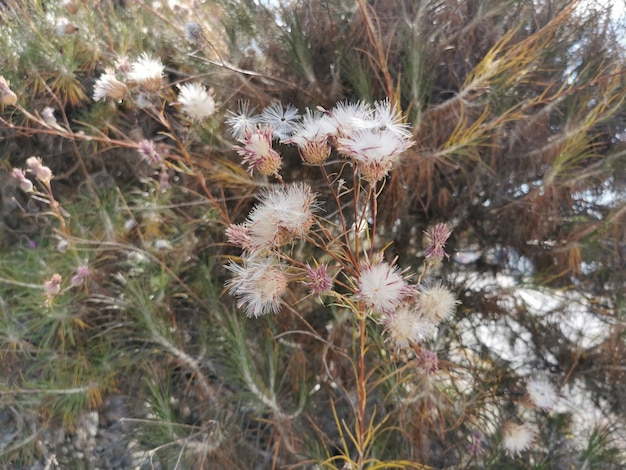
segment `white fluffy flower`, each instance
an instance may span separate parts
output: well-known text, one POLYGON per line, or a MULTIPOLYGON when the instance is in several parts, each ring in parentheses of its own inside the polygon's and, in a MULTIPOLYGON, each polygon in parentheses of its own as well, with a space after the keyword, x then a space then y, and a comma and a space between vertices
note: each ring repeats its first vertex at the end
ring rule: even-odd
POLYGON ((178 101, 182 106, 183 111, 193 120, 202 120, 214 114, 215 112, 215 101, 211 95, 204 86, 199 83, 193 83, 189 84, 184 84, 180 86, 180 92, 178 97, 178 101))
POLYGON ((441 281, 435 281, 433 282, 426 282, 419 286, 419 293, 418 300, 421 311, 434 322, 438 323, 447 320, 452 316, 456 309, 457 301, 453 293, 443 285, 441 281))
POLYGON ((282 164, 282 156, 272 148, 272 130, 269 126, 252 130, 247 132, 243 140, 240 141, 240 145, 237 150, 237 153, 242 156, 243 163, 247 164, 250 175, 255 171, 265 176, 274 175, 278 175, 278 171, 282 164))
POLYGON ((127 75, 127 78, 131 81, 142 86, 147 92, 156 92, 163 86, 163 77, 164 67, 160 59, 153 59, 146 53, 144 53, 131 64, 130 70, 127 75))
POLYGON ((280 102, 274 102, 263 110, 261 114, 261 120, 268 126, 272 128, 273 132, 273 138, 284 141, 290 137, 300 117, 296 108, 291 105, 284 107, 280 102))
POLYGON ((516 455, 529 448, 533 443, 535 436, 534 431, 524 424, 518 424, 512 421, 506 421, 502 427, 502 444, 507 453, 512 456, 516 455))
POLYGON ((403 116, 394 105, 392 105, 389 99, 381 101, 374 102, 374 111, 372 114, 372 121, 373 127, 383 130, 388 130, 395 134, 400 138, 410 140, 411 138, 411 133, 410 126, 403 122, 403 116))
POLYGON ((395 311, 384 316, 385 331, 388 333, 388 339, 395 343, 398 348, 403 348, 408 347, 410 343, 417 343, 422 339, 432 336, 434 329, 434 323, 418 309, 414 303, 403 302, 395 311))
POLYGON ((283 265, 275 257, 268 257, 262 258, 255 257, 245 260, 243 266, 232 262, 225 267, 234 273, 234 277, 226 283, 230 292, 237 297, 237 308, 243 308, 248 317, 257 317, 269 313, 278 313, 282 302, 282 297, 286 291, 288 282, 283 265))
POLYGON ((251 212, 245 224, 253 249, 265 249, 284 245, 296 239, 305 237, 314 222, 313 211, 315 207, 315 198, 307 184, 301 183, 291 185, 286 188, 275 188, 263 194, 260 202, 251 212))
POLYGON ((355 160, 363 178, 372 184, 383 179, 388 174, 399 155, 409 148, 413 143, 411 139, 401 136, 389 129, 373 129, 359 129, 352 132, 350 136, 338 139, 337 147, 339 152, 355 160))
POLYGON ((236 140, 242 140, 245 136, 253 131, 261 121, 261 115, 253 115, 255 108, 250 108, 249 101, 241 100, 238 103, 238 112, 236 113, 230 110, 226 113, 230 115, 225 121, 231 133, 232 137, 236 140))
POLYGON ((552 410, 557 399, 557 393, 553 385, 544 378, 532 378, 527 382, 526 389, 530 401, 537 407, 546 410, 552 410))
POLYGON ((128 90, 125 84, 118 80, 112 70, 106 70, 96 81, 94 85, 93 98, 95 102, 103 99, 110 98, 114 100, 122 100, 126 95, 128 90))
POLYGON ((346 102, 339 102, 328 112, 335 126, 333 134, 338 137, 348 137, 354 130, 372 126, 367 124, 371 119, 372 111, 371 107, 361 102, 354 103, 346 102))
POLYGON ((388 313, 393 313, 406 297, 414 293, 414 289, 407 283, 398 267, 390 265, 386 261, 373 264, 367 264, 362 268, 358 283, 358 287, 357 298, 365 303, 367 307, 379 312, 388 313))
POLYGON ((295 126, 290 137, 287 142, 296 145, 303 160, 307 163, 314 165, 319 165, 328 159, 331 149, 328 139, 335 131, 334 125, 329 117, 318 112, 312 112, 308 110, 300 122, 295 126))

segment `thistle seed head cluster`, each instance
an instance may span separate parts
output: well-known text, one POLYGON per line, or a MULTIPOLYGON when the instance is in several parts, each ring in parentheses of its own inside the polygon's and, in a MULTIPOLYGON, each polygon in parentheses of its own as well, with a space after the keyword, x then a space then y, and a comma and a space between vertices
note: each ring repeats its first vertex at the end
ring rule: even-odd
MULTIPOLYGON (((383 252, 366 249, 357 243, 336 244, 336 239, 355 240, 350 236, 351 226, 324 218, 320 213, 317 198, 308 183, 285 183, 280 174, 283 159, 275 145, 295 145, 305 165, 317 165, 324 174, 332 153, 351 162, 356 184, 351 190, 346 186, 337 192, 328 178, 330 191, 341 214, 341 198, 352 193, 354 202, 358 199, 353 191, 366 191, 371 199, 377 196, 376 187, 387 175, 402 153, 413 144, 410 128, 405 124, 402 116, 388 99, 373 104, 341 102, 330 110, 308 110, 301 116, 294 107, 273 103, 256 115, 248 102, 239 102, 237 113, 231 111, 225 122, 238 143, 236 149, 251 175, 274 176, 280 184, 264 191, 244 221, 230 225, 225 231, 229 243, 241 249, 240 262, 231 261, 226 267, 233 275, 226 285, 237 300, 237 305, 250 317, 279 312, 290 284, 296 281, 318 299, 330 296, 336 305, 341 305, 362 318, 366 316, 383 325, 388 341, 400 349, 433 337, 437 324, 451 318, 457 303, 455 297, 441 282, 435 281, 413 283, 410 274, 395 262, 385 261, 383 252), (299 259, 293 254, 306 252, 292 249, 295 243, 308 243, 313 249, 312 259, 299 259), (314 256, 326 253, 334 262, 322 263, 314 256), (348 293, 334 291, 339 282, 348 293), (345 233, 335 233, 338 228, 345 233)), ((431 238, 436 247, 434 256, 445 257, 444 244, 451 231, 438 227, 431 238)), ((424 368, 431 374, 438 369, 434 351, 431 356, 425 355, 424 368)), ((363 235, 368 235, 371 228, 363 215, 353 226, 363 227, 363 235)))
MULTIPOLYGON (((149 99, 145 96, 159 92, 165 85, 164 66, 160 59, 151 57, 148 53, 144 53, 132 61, 125 57, 118 59, 114 68, 107 68, 103 74, 95 81, 93 92, 93 100, 97 101, 109 99, 116 103, 129 98, 134 90, 137 94, 137 105, 141 108, 149 106, 149 99)), ((180 105, 182 111, 190 120, 195 122, 202 121, 213 115, 216 109, 216 105, 213 95, 213 91, 198 82, 180 84, 178 98, 172 105, 180 105)))
POLYGON ((238 152, 248 166, 251 173, 256 171, 263 175, 277 175, 282 163, 281 157, 273 148, 273 141, 294 145, 298 148, 302 161, 310 165, 322 165, 327 161, 334 147, 339 156, 347 157, 358 168, 361 178, 373 185, 383 180, 402 153, 414 144, 409 127, 403 123, 403 117, 388 99, 370 105, 363 103, 340 103, 331 110, 306 111, 304 115, 299 115, 294 107, 273 103, 256 116, 245 101, 239 104, 239 113, 231 113, 226 122, 234 138, 239 141, 238 152))

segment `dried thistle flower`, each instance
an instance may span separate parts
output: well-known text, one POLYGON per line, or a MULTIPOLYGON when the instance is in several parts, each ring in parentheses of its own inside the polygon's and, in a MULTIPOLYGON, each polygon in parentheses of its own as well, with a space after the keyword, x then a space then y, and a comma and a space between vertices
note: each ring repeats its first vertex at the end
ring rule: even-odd
POLYGON ((385 178, 400 155, 414 143, 408 138, 404 137, 389 129, 358 129, 347 137, 339 138, 337 142, 337 148, 340 153, 354 160, 363 178, 371 184, 375 183, 385 178))
POLYGON ((66 18, 60 18, 58 22, 56 23, 55 27, 55 31, 58 36, 63 36, 72 35, 78 32, 79 28, 75 24, 71 22, 66 18))
POLYGON ((250 235, 250 231, 246 224, 231 224, 226 230, 226 234, 228 242, 243 249, 247 251, 252 251, 254 248, 254 244, 251 236, 250 235))
POLYGON ((329 158, 331 151, 331 146, 329 141, 329 137, 334 131, 334 127, 332 126, 328 117, 318 112, 311 112, 307 110, 307 113, 303 116, 302 121, 295 126, 292 132, 292 136, 285 142, 295 144, 298 148, 300 155, 304 162, 313 165, 319 165, 325 162, 329 158))
POLYGON ((284 107, 280 102, 274 102, 263 110, 260 116, 262 122, 273 130, 272 137, 280 141, 284 141, 290 137, 295 128, 296 124, 300 118, 300 116, 297 109, 291 105, 284 107))
POLYGON ((546 379, 533 377, 527 382, 526 389, 528 397, 532 404, 538 408, 545 410, 551 410, 555 405, 557 398, 557 393, 553 385, 546 379))
POLYGON ((29 157, 26 161, 26 163, 29 168, 35 175, 38 180, 45 184, 49 184, 53 176, 52 172, 49 167, 43 165, 41 157, 29 157))
POLYGON ((34 189, 33 183, 28 179, 26 178, 25 174, 22 169, 17 168, 12 169, 12 175, 18 183, 21 190, 25 192, 32 192, 34 189))
POLYGON ((10 88, 10 84, 4 77, 0 76, 0 105, 5 106, 14 106, 17 102, 17 96, 10 88))
POLYGON ((138 143, 137 149, 139 153, 150 165, 154 166, 158 166, 162 164, 163 158, 161 154, 156 150, 156 146, 152 140, 145 139, 138 143))
POLYGON ((227 113, 230 116, 225 121, 234 139, 240 141, 249 133, 253 132, 261 121, 261 115, 253 115, 255 108, 250 108, 249 101, 241 100, 238 103, 238 110, 237 114, 229 110, 227 113))
POLYGON ((368 262, 363 265, 359 278, 358 283, 357 299, 363 301, 365 305, 375 311, 392 314, 405 298, 414 294, 415 290, 405 280, 400 270, 397 266, 393 266, 386 262, 378 262, 372 264, 368 262))
POLYGON ((313 267, 307 264, 305 268, 306 276, 306 280, 302 283, 310 290, 312 295, 320 297, 331 292, 333 284, 333 279, 329 276, 327 265, 323 264, 313 267))
POLYGON ((61 289, 61 285, 62 279, 61 274, 56 273, 51 276, 51 278, 45 281, 43 285, 44 291, 48 296, 54 296, 59 294, 61 289))
POLYGON ((132 64, 127 56, 121 56, 116 60, 115 64, 115 68, 120 72, 126 75, 130 72, 132 68, 132 64))
POLYGON ((242 157, 243 163, 248 164, 248 170, 251 175, 256 170, 261 174, 266 176, 273 175, 277 176, 282 163, 282 159, 279 153, 272 148, 272 128, 265 127, 247 132, 237 151, 242 157))
POLYGON ((422 347, 417 357, 416 367, 420 370, 427 375, 435 375, 438 371, 438 356, 435 351, 431 351, 422 347))
POLYGON ((421 311, 432 321, 436 323, 449 319, 454 313, 456 309, 457 301, 453 293, 443 285, 441 281, 424 282, 419 286, 418 299, 418 303, 421 311))
POLYGON ((248 317, 257 317, 270 313, 278 313, 282 302, 282 297, 286 291, 288 282, 283 265, 275 257, 253 257, 244 261, 243 266, 232 262, 225 267, 234 273, 234 277, 227 282, 230 292, 238 298, 237 307, 243 309, 248 317))
POLYGON ((129 80, 141 86, 147 92, 153 93, 159 90, 163 85, 163 77, 164 67, 160 59, 151 58, 147 53, 144 53, 131 64, 130 70, 126 76, 129 80))
POLYGON ((452 232, 446 223, 439 223, 425 232, 424 232, 427 244, 426 253, 426 259, 434 259, 441 260, 445 257, 449 259, 449 255, 444 252, 445 245, 452 232))
POLYGON ((94 101, 98 101, 103 99, 110 98, 114 100, 120 100, 124 98, 128 91, 127 86, 116 78, 115 74, 112 70, 108 69, 96 80, 94 87, 93 96, 94 101))
POLYGON ((193 121, 199 121, 207 118, 215 113, 215 103, 211 91, 207 91, 205 87, 199 83, 193 83, 191 84, 184 84, 180 86, 180 92, 178 98, 178 102, 182 105, 182 109, 193 121))
POLYGON ((251 249, 256 250, 282 246, 296 239, 304 238, 312 226, 314 221, 315 197, 312 193, 310 187, 304 183, 290 185, 285 188, 281 187, 272 189, 263 194, 258 205, 254 207, 245 223, 250 241, 251 249))
POLYGON ((71 285, 77 287, 83 285, 85 280, 91 275, 90 271, 87 265, 82 265, 77 267, 76 273, 71 279, 71 285))
POLYGON ((535 435, 534 431, 524 424, 519 424, 512 421, 507 421, 503 423, 502 430, 502 443, 505 450, 509 455, 514 456, 519 454, 530 447, 534 441, 535 435))
POLYGON ((393 311, 384 315, 383 320, 388 338, 391 341, 399 348, 403 348, 407 347, 412 343, 418 344, 420 340, 433 336, 434 328, 434 323, 420 311, 413 302, 403 302, 393 311))

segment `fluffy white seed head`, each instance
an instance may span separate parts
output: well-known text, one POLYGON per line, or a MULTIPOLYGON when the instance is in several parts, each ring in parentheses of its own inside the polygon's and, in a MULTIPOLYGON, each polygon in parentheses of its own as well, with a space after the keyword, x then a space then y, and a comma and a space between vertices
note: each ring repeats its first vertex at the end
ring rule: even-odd
POLYGON ((397 266, 393 266, 386 262, 381 262, 373 264, 365 264, 362 269, 358 282, 358 287, 357 298, 374 311, 386 313, 393 313, 407 296, 413 295, 414 290, 407 282, 404 278, 400 270, 397 266))
POLYGON ((535 432, 525 424, 519 424, 512 421, 507 421, 503 423, 502 430, 502 444, 507 454, 514 456, 529 448, 533 444, 535 437, 535 432))
POLYGON ((242 308, 248 317, 257 317, 270 313, 278 313, 282 303, 282 297, 287 290, 288 280, 283 265, 275 257, 250 257, 241 265, 231 262, 225 267, 234 273, 234 277, 227 282, 230 293, 237 298, 237 307, 242 308))
POLYGON ((298 111, 294 106, 288 104, 285 108, 280 102, 274 102, 263 110, 260 117, 263 123, 273 130, 272 137, 280 141, 285 141, 291 136, 300 118, 298 111))
POLYGON ((265 249, 282 246, 298 238, 304 238, 314 223, 315 197, 312 193, 310 187, 304 183, 290 185, 286 188, 280 187, 267 191, 260 197, 260 202, 251 212, 245 224, 247 228, 253 249, 265 249))
POLYGON ((449 319, 454 314, 458 302, 452 292, 444 286, 442 282, 437 281, 423 283, 419 286, 418 301, 421 311, 429 318, 436 323, 449 319))
POLYGON ((163 86, 163 77, 164 67, 160 59, 151 58, 147 53, 144 53, 131 64, 130 69, 126 77, 131 81, 139 85, 148 92, 156 92, 163 86))
POLYGON ((116 101, 124 98, 128 91, 127 86, 116 78, 115 73, 111 70, 106 70, 96 81, 94 85, 93 97, 94 101, 97 101, 109 98, 116 101))
POLYGON ((261 121, 261 115, 254 115, 255 108, 250 108, 249 101, 241 100, 238 103, 238 110, 236 113, 230 110, 226 113, 230 116, 225 121, 225 122, 229 129, 233 138, 238 141, 243 139, 247 134, 252 132, 258 125, 261 121))
POLYGON ((414 303, 410 302, 403 302, 395 311, 384 315, 383 319, 385 326, 385 330, 388 335, 388 340, 392 342, 399 348, 403 348, 408 347, 410 343, 416 344, 426 338, 431 337, 434 331, 434 323, 420 311, 414 303))
POLYGON ((200 121, 209 117, 215 113, 215 102, 210 92, 200 83, 192 83, 188 84, 184 84, 180 86, 180 92, 178 97, 178 101, 182 106, 182 111, 195 121, 200 121))
POLYGON ((528 398, 532 404, 538 408, 546 410, 551 410, 554 406, 558 397, 556 390, 552 384, 546 378, 532 378, 527 382, 526 389, 528 398))

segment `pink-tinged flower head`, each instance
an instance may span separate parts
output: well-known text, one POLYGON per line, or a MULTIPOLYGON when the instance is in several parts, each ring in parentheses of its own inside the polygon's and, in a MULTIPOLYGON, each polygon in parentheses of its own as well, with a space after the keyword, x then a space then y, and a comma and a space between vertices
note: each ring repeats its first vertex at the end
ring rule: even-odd
POLYGON ((331 292, 333 284, 333 279, 328 275, 327 266, 324 264, 313 267, 307 264, 306 269, 306 281, 304 281, 305 286, 309 288, 312 294, 319 297, 327 294, 331 292))
POLYGON ((414 294, 414 289, 407 283, 398 267, 393 266, 386 262, 381 262, 373 264, 366 263, 362 268, 358 283, 358 287, 357 298, 365 303, 365 305, 375 311, 386 313, 393 313, 406 297, 414 294))
POLYGON ((43 287, 46 294, 50 296, 58 295, 60 293, 61 287, 62 278, 60 274, 56 273, 51 276, 51 278, 45 281, 43 287))
POLYGON ((445 245, 452 232, 446 223, 439 223, 425 232, 424 232, 427 244, 426 253, 426 259, 432 258, 441 260, 445 257, 449 259, 449 255, 444 252, 445 245))
POLYGON ((37 157, 29 157, 26 161, 26 163, 29 168, 35 175, 38 180, 45 184, 49 184, 53 176, 52 172, 49 167, 43 165, 41 158, 37 157))
POLYGON ((228 242, 243 249, 247 251, 253 251, 254 247, 253 241, 250 235, 249 228, 244 224, 231 224, 226 230, 226 234, 228 242))
POLYGON ((402 302, 393 312, 385 313, 383 319, 385 326, 385 331, 388 336, 388 340, 393 342, 399 348, 406 348, 412 343, 417 344, 423 339, 432 336, 434 329, 434 325, 432 321, 420 312, 412 302, 402 302))
POLYGON ((375 183, 385 178, 400 155, 414 143, 409 139, 401 136, 389 129, 360 129, 355 131, 348 137, 338 139, 337 148, 340 153, 354 159, 363 178, 371 184, 375 183))
POLYGON ((153 166, 159 166, 163 162, 163 158, 161 154, 157 151, 156 146, 153 141, 145 139, 138 143, 137 149, 139 153, 143 158, 146 161, 153 166))
POLYGON ((435 375, 438 371, 438 356, 435 351, 431 351, 422 347, 418 355, 416 364, 417 368, 427 375, 435 375))
POLYGON ((477 456, 481 454, 484 450, 484 437, 482 433, 476 431, 470 435, 470 442, 467 447, 467 451, 473 456, 477 456))
POLYGON ((84 283, 85 279, 89 277, 91 273, 87 265, 82 265, 77 267, 76 274, 72 277, 71 282, 72 286, 80 286, 84 283))
POLYGON ((238 299, 237 308, 243 308, 248 317, 257 317, 269 313, 278 313, 282 302, 282 297, 287 289, 288 282, 283 265, 274 257, 260 258, 254 257, 246 260, 242 266, 232 262, 225 267, 234 273, 234 277, 226 283, 230 292, 238 299))
POLYGON ((0 76, 0 106, 11 106, 17 104, 17 96, 10 88, 10 84, 4 77, 0 76))
POLYGON ((124 98, 128 91, 127 86, 116 78, 115 73, 111 70, 106 70, 96 81, 94 86, 93 97, 94 101, 98 101, 104 99, 109 98, 116 101, 124 98))
POLYGON ((248 230, 253 249, 265 249, 282 246, 296 239, 304 238, 314 223, 315 196, 311 192, 310 188, 305 182, 288 186, 271 189, 262 195, 260 202, 251 212, 245 224, 248 230))
POLYGON ((300 123, 295 126, 291 138, 286 141, 296 145, 304 162, 313 165, 319 165, 325 162, 329 158, 331 151, 331 146, 329 142, 329 137, 335 130, 329 117, 318 112, 312 112, 308 109, 300 123))
POLYGON ((282 159, 279 153, 272 148, 272 129, 268 127, 254 129, 246 133, 245 137, 237 151, 243 157, 242 162, 248 164, 248 172, 252 174, 255 170, 264 176, 277 175, 282 163, 282 159))
POLYGON ((131 63, 131 68, 126 77, 131 81, 141 86, 146 92, 156 92, 163 86, 163 77, 164 67, 160 59, 152 59, 147 53, 143 53, 138 59, 131 63))
POLYGON ((503 423, 502 430, 502 444, 507 454, 514 456, 529 448, 533 444, 535 436, 534 431, 524 424, 518 424, 512 421, 507 421, 503 423))
POLYGON ((530 401, 538 408, 545 410, 551 410, 555 405, 557 398, 557 393, 553 385, 544 378, 531 378, 526 385, 526 390, 530 401))
POLYGON ((261 115, 253 115, 255 108, 249 108, 249 101, 241 100, 238 103, 238 112, 236 113, 229 110, 227 113, 229 116, 225 121, 234 139, 239 141, 244 139, 245 136, 255 130, 261 121, 261 115))
POLYGON ((12 171, 12 175, 17 182, 21 190, 25 192, 32 192, 34 188, 32 182, 27 178, 22 170, 18 168, 14 168, 12 171))
POLYGON ((184 84, 180 86, 180 92, 178 97, 178 101, 182 106, 182 110, 193 120, 199 121, 207 118, 215 113, 215 102, 210 91, 207 91, 205 87, 199 83, 192 83, 190 84, 184 84))
POLYGON ((440 281, 424 282, 419 286, 418 299, 419 309, 432 321, 436 323, 447 320, 452 316, 456 309, 457 301, 453 293, 449 290, 440 281))

